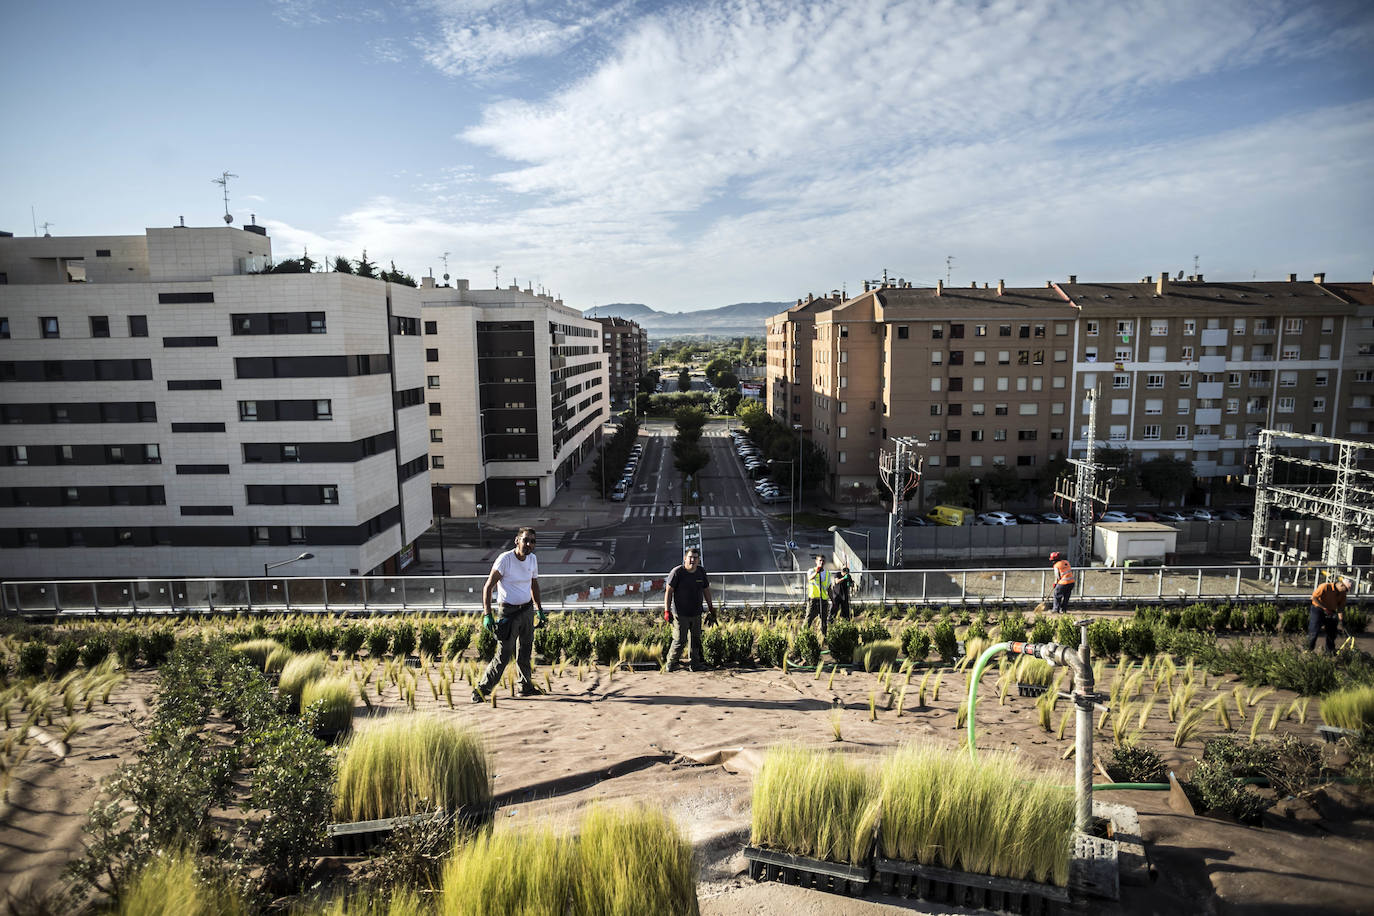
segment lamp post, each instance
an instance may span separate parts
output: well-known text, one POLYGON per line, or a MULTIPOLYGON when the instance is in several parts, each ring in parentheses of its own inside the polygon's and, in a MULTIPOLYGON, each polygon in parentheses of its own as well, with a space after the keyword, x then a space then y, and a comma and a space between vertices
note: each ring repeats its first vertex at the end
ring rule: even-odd
POLYGON ((791 550, 794 539, 795 501, 797 496, 795 482, 795 463, 789 459, 770 459, 768 463, 771 466, 782 463, 789 464, 789 481, 790 485, 789 496, 789 522, 788 549, 791 550))
POLYGON ((801 488, 803 484, 804 474, 804 469, 802 443, 802 424, 793 424, 793 428, 797 433, 798 448, 797 451, 797 502, 799 507, 801 500, 801 488))
POLYGON ((479 547, 484 546, 482 527, 482 518, 483 504, 477 503, 475 507, 476 511, 476 517, 479 540, 479 547))
POLYGON ((853 520, 850 525, 857 525, 857 507, 859 496, 859 492, 862 485, 859 481, 852 482, 852 496, 851 500, 853 508, 853 520))
POLYGON ((828 530, 832 533, 844 533, 865 537, 865 572, 871 571, 870 560, 870 537, 869 533, 850 529, 843 529, 836 526, 830 526, 828 530))
POLYGON ((270 570, 276 568, 288 565, 295 562, 313 559, 314 555, 311 553, 305 552, 293 558, 275 563, 264 563, 264 577, 268 576, 270 570))

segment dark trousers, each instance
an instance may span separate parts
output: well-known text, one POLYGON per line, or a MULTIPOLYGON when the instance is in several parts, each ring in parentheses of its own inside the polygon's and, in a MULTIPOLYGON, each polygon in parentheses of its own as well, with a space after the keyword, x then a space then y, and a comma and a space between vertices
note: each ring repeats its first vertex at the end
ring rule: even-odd
POLYGON ((517 679, 520 687, 532 686, 532 675, 531 660, 534 624, 534 614, 532 602, 524 605, 502 605, 497 622, 498 637, 504 632, 506 638, 498 638, 498 650, 487 667, 478 686, 484 694, 490 692, 498 683, 513 655, 517 665, 517 679))
POLYGON ((706 667, 702 645, 702 614, 686 615, 674 612, 672 624, 673 630, 673 639, 668 652, 667 667, 672 668, 679 662, 685 645, 689 646, 691 666, 694 670, 706 667))
POLYGON ((808 602, 808 611, 804 626, 809 628, 812 621, 818 619, 822 638, 827 634, 830 613, 829 602, 827 598, 810 598, 808 602))
POLYGON ((1068 607, 1069 600, 1072 594, 1075 582, 1055 586, 1053 592, 1053 605, 1052 610, 1055 612, 1066 612, 1068 607))
POLYGON ((847 619, 851 617, 850 606, 850 598, 847 591, 836 593, 831 600, 831 619, 838 619, 842 617, 847 619))
POLYGON ((1313 604, 1310 608, 1307 648, 1310 652, 1315 649, 1317 639, 1322 630, 1325 629, 1325 650, 1327 654, 1334 654, 1339 623, 1338 617, 1334 615, 1327 615, 1324 610, 1313 604))

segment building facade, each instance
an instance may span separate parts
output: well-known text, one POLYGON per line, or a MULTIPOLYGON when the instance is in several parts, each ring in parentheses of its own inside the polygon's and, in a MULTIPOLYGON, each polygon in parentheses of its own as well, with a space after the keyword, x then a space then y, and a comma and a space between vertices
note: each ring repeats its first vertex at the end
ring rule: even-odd
POLYGON ((602 348, 602 326, 552 297, 519 288, 472 290, 466 280, 456 280, 454 286, 435 286, 432 278, 424 279, 420 292, 424 337, 424 364, 430 460, 436 513, 447 516, 473 517, 479 507, 546 506, 596 447, 604 423, 610 418, 606 356, 602 348))
POLYGON ((601 339, 607 365, 609 384, 609 393, 613 404, 623 408, 631 406, 634 398, 638 391, 639 380, 648 371, 648 333, 635 322, 619 317, 597 317, 593 319, 602 325, 601 339))
POLYGON ((148 229, 144 236, 0 239, 0 463, 0 569, 5 577, 250 576, 305 552, 314 556, 289 565, 290 574, 370 574, 403 569, 430 517, 419 298, 415 289, 337 273, 262 274, 272 249, 264 230, 254 227, 148 229))

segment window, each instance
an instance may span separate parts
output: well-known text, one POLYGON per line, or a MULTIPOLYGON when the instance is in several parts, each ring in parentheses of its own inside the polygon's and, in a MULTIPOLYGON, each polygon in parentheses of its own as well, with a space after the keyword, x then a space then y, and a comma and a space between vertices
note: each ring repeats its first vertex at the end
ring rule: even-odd
MULTIPOLYGON (((961 441, 961 430, 957 429, 947 430, 947 440, 951 442, 956 442, 961 441)), ((843 438, 843 427, 841 431, 842 433, 841 438, 843 438)))
POLYGON ((338 489, 337 485, 325 485, 320 487, 320 500, 322 504, 338 504, 339 500, 338 489))
POLYGON ((1124 362, 1132 360, 1132 353, 1130 347, 1119 347, 1115 349, 1115 362, 1124 362))
POLYGON ((1007 437, 1007 430, 1003 428, 999 429, 994 429, 993 441, 1006 441, 1007 437))
POLYGON ((1189 438, 1189 426, 1181 424, 1176 426, 1175 439, 1185 439, 1189 438))
POLYGON ((1133 330, 1133 320, 1123 319, 1116 320, 1116 333, 1124 339, 1130 336, 1133 330))
POLYGON ((948 390, 951 392, 959 392, 963 391, 963 377, 951 377, 949 380, 949 386, 948 390))
POLYGON ((1000 404, 995 404, 994 409, 995 416, 1006 416, 1009 412, 1008 405, 1004 403, 1000 404))
MULTIPOLYGON (((432 335, 437 334, 437 321, 424 321, 424 333, 427 335, 432 335)), ((609 339, 609 333, 607 336, 609 339)))
POLYGON ((998 351, 998 365, 1010 365, 1010 351, 998 351))
POLYGON ((8 317, 0 317, 0 339, 11 339, 10 326, 8 317))
POLYGON ((984 433, 982 429, 974 429, 970 431, 970 441, 979 442, 984 441, 984 433))
POLYGON ((1151 319, 1150 326, 1150 332, 1151 336, 1163 337, 1168 335, 1168 319, 1151 319))
POLYGON ((1163 399, 1146 399, 1144 411, 1146 415, 1162 415, 1163 411, 1163 399))
POLYGON ((439 361, 439 352, 437 348, 426 348, 426 362, 435 362, 439 361))
POLYGON ((985 405, 981 403, 973 403, 971 406, 970 414, 974 416, 981 416, 985 415, 985 405))
POLYGON ((148 337, 148 327, 146 315, 129 315, 128 319, 129 337, 148 337))
POLYGON ((1288 397, 1280 397, 1277 402, 1277 413, 1294 413, 1296 401, 1294 397, 1288 397))
POLYGON ((1187 398, 1181 398, 1177 400, 1176 413, 1183 415, 1189 414, 1191 409, 1191 400, 1187 398))
POLYGON ((995 387, 997 391, 1009 391, 1009 379, 1005 377, 1000 377, 995 379, 995 387))
POLYGON ((928 434, 928 441, 935 442, 941 441, 942 433, 940 430, 931 430, 928 434))
POLYGON ((942 389, 942 380, 938 378, 932 378, 930 381, 930 388, 931 392, 940 392, 942 389))
POLYGON ((1113 389, 1130 389, 1130 374, 1115 374, 1113 377, 1113 389))
POLYGON ((1161 429, 1160 425, 1148 424, 1142 427, 1142 439, 1147 440, 1159 440, 1161 437, 1161 429))
POLYGON ((443 442, 443 433, 441 429, 431 428, 429 431, 429 441, 434 442, 443 442))
POLYGON ((109 320, 107 316, 90 316, 90 329, 92 338, 108 338, 110 335, 109 320))
POLYGON ((1062 349, 1058 349, 1053 352, 1053 358, 1055 362, 1060 363, 1067 361, 1067 350, 1062 349))
POLYGON ((1111 404, 1110 413, 1114 415, 1125 415, 1129 414, 1129 407, 1130 403, 1129 399, 1123 398, 1118 399, 1112 399, 1111 404))
POLYGON ((941 365, 943 362, 943 351, 932 351, 931 356, 931 361, 932 365, 941 365))
POLYGON ((49 339, 60 337, 59 322, 57 317, 41 317, 39 320, 41 337, 49 339))
POLYGON ((1034 402, 1023 402, 1018 405, 1018 414, 1022 416, 1033 416, 1038 414, 1038 404, 1034 402))
POLYGON ((964 364, 964 354, 962 350, 955 350, 949 352, 949 364, 952 366, 960 366, 964 364))
POLYGON ((1018 441, 1036 441, 1038 436, 1037 430, 1032 429, 1024 430, 1018 430, 1018 441))
POLYGON ((431 416, 440 416, 442 412, 441 404, 437 402, 430 402, 428 405, 428 414, 431 416))
POLYGON ((1150 389, 1158 389, 1164 387, 1164 375, 1162 374, 1151 374, 1147 375, 1147 383, 1146 387, 1150 389))
POLYGON ((1288 371, 1287 370, 1279 372, 1279 387, 1296 387, 1298 379, 1298 373, 1295 371, 1288 371))
POLYGON ((1326 399, 1323 397, 1318 397, 1313 399, 1312 406, 1312 411, 1318 413, 1325 412, 1326 408, 1326 399))
POLYGON ((1084 356, 1086 362, 1096 362, 1098 357, 1098 349, 1094 346, 1085 347, 1084 356))
POLYGON ((901 325, 897 327, 898 335, 897 333, 898 339, 904 340, 909 339, 909 327, 905 325, 901 325))
MULTIPOLYGON (((1326 387, 1328 383, 1328 373, 1324 371, 1320 371, 1315 374, 1314 381, 1314 387, 1326 387)), ((1360 372, 1356 372, 1356 381, 1370 380, 1369 378, 1363 379, 1359 378, 1360 372)))
POLYGON ((1186 318, 1183 321, 1183 334, 1186 336, 1194 336, 1196 333, 1196 319, 1186 318))
POLYGON ((950 339, 960 339, 964 338, 964 334, 965 326, 960 323, 955 323, 950 325, 950 339))
POLYGON ((983 337, 987 336, 987 325, 979 324, 974 326, 974 337, 983 337))
POLYGON ((1109 431, 1109 438, 1114 441, 1122 441, 1126 439, 1127 435, 1127 430, 1125 425, 1112 425, 1109 431))
POLYGON ((1148 351, 1147 362, 1164 362, 1167 360, 1166 351, 1166 347, 1162 346, 1151 346, 1148 351))
POLYGON ((258 418, 258 405, 256 401, 239 401, 239 415, 241 421, 256 421, 258 418))
POLYGON ((1012 328, 1010 324, 999 325, 999 337, 1008 337, 1012 336, 1012 328))
POLYGON ((1026 366, 1030 364, 1030 351, 1024 350, 1019 350, 1017 353, 1017 365, 1022 366, 1026 366))
POLYGON ((1018 337, 1022 339, 1029 339, 1031 329, 1029 325, 1020 325, 1018 329, 1018 337))
POLYGON ((1091 337, 1098 336, 1099 330, 1098 322, 1094 320, 1090 320, 1085 322, 1085 335, 1091 337))
POLYGON ((1301 333, 1303 329, 1303 318, 1285 318, 1283 327, 1284 333, 1301 333))
POLYGON ((317 399, 315 402, 315 415, 316 419, 332 419, 332 401, 329 399, 317 399))
POLYGON ((1179 374, 1178 385, 1181 388, 1190 388, 1192 384, 1192 373, 1187 372, 1179 374))
POLYGON ((1286 360, 1296 360, 1300 358, 1300 345, 1286 345, 1282 348, 1281 359, 1286 360))
POLYGON ((984 377, 974 377, 972 380, 972 390, 976 392, 980 392, 985 390, 985 381, 984 377))
POLYGON ((441 469, 444 468, 444 456, 439 455, 431 456, 431 468, 441 469))
POLYGON ((940 416, 943 412, 943 408, 941 404, 932 404, 930 407, 930 416, 940 416))
POLYGON ((427 387, 431 389, 438 389, 440 386, 440 377, 436 375, 427 376, 427 387))
POLYGON ((1235 414, 1239 413, 1239 409, 1240 403, 1239 398, 1228 398, 1226 402, 1226 414, 1235 414))
POLYGON ((1044 338, 1045 336, 1046 326, 1042 324, 1033 326, 1033 338, 1044 338))
POLYGON ((976 365, 982 365, 986 363, 986 351, 978 350, 973 352, 973 363, 976 365))
POLYGON ((1233 325, 1233 333, 1237 335, 1244 335, 1246 332, 1246 319, 1242 317, 1234 318, 1233 325))
POLYGON ((1227 387, 1239 387, 1241 383, 1241 374, 1238 372, 1229 372, 1227 376, 1227 387))
POLYGON ((939 340, 943 339, 943 326, 939 325, 931 325, 931 338, 934 340, 939 340))

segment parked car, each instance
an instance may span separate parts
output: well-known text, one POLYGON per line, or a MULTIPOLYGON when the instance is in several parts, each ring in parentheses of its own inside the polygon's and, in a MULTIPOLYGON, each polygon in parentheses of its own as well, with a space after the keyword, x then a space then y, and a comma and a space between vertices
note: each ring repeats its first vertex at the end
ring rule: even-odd
POLYGON ((1179 523, 1190 520, 1190 517, 1186 517, 1180 512, 1173 510, 1162 510, 1156 513, 1156 520, 1163 522, 1168 522, 1179 523))
POLYGON ((773 494, 771 495, 764 495, 760 497, 761 502, 767 504, 771 504, 788 501, 789 497, 781 494, 773 494))
POLYGON ((1042 518, 1036 514, 1030 513, 1016 513, 1015 518, 1019 524, 1042 524, 1042 518))
POLYGON ((1063 515, 1057 512, 1046 512, 1041 514, 1041 519, 1046 523, 1051 524, 1062 525, 1069 524, 1068 519, 1063 515))
POLYGON ((1110 510, 1103 513, 1098 521, 1104 523, 1130 523, 1136 521, 1133 517, 1127 514, 1123 511, 1115 510, 1110 510))
POLYGON ((609 498, 614 501, 625 501, 627 494, 627 489, 622 483, 616 485, 609 498))
POLYGON ((929 521, 921 516, 905 516, 905 525, 911 527, 936 527, 936 523, 929 521))
POLYGON ((1009 513, 1002 511, 995 511, 979 514, 976 518, 978 523, 985 525, 1008 526, 1014 526, 1018 524, 1016 517, 1009 513))
POLYGON ((1191 517, 1193 520, 1204 521, 1209 521, 1218 520, 1211 510, 1204 508, 1197 508, 1192 510, 1191 517))
POLYGON ((1144 522, 1153 522, 1157 519, 1153 513, 1145 511, 1135 511, 1130 513, 1135 521, 1144 522))
POLYGON ((1248 520, 1248 516, 1239 511, 1231 509, 1223 509, 1214 514, 1221 520, 1230 521, 1237 521, 1248 520))

